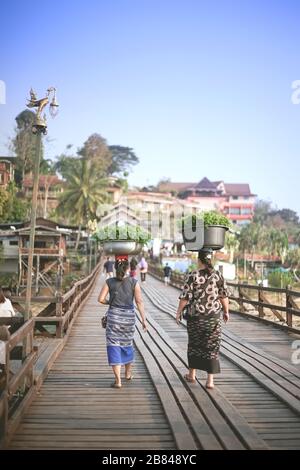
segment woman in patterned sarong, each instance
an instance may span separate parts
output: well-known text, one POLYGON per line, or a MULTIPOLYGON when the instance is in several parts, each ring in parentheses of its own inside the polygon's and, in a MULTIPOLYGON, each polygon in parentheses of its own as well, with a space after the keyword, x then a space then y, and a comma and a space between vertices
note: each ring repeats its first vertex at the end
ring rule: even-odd
POLYGON ((198 270, 187 275, 180 298, 176 319, 179 325, 183 310, 187 307, 188 357, 189 373, 185 375, 185 379, 189 382, 196 383, 196 369, 203 370, 208 373, 206 387, 211 389, 214 388, 214 374, 220 373, 219 355, 219 351, 221 339, 221 311, 223 308, 223 318, 226 323, 229 319, 229 306, 227 288, 223 277, 220 272, 214 270, 211 261, 212 251, 203 249, 199 251, 198 258, 198 270))
POLYGON ((115 377, 115 381, 111 386, 115 388, 121 388, 121 366, 125 364, 125 380, 132 380, 132 365, 134 358, 133 340, 135 329, 136 314, 133 301, 135 300, 138 310, 140 314, 144 331, 147 329, 143 304, 140 286, 135 278, 127 276, 129 265, 127 260, 116 262, 116 277, 107 279, 99 295, 98 301, 103 304, 108 304, 109 308, 107 312, 106 340, 108 361, 113 370, 115 377), (109 293, 109 301, 106 300, 109 293))

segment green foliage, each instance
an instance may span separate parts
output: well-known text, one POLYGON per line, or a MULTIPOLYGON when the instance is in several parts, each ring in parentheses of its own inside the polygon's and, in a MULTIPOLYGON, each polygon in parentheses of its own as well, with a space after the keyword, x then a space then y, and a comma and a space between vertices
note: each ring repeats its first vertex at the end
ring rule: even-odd
POLYGON ((10 290, 14 291, 17 285, 18 279, 18 277, 16 273, 1 273, 0 276, 0 285, 3 289, 5 287, 10 289, 10 290))
POLYGON ((138 158, 135 154, 132 148, 117 145, 113 145, 108 147, 111 154, 111 163, 107 170, 109 175, 121 174, 122 173, 127 172, 127 177, 129 172, 133 166, 140 162, 138 158))
POLYGON ((270 273, 269 272, 268 279, 270 286, 278 288, 285 288, 289 285, 292 286, 295 282, 294 276, 289 272, 274 271, 270 273))
POLYGON ((17 195, 17 189, 15 183, 10 183, 5 191, 2 187, 0 190, 0 220, 2 223, 9 222, 16 222, 23 221, 27 216, 29 208, 29 204, 24 199, 20 199, 17 195))
POLYGON ((94 164, 83 159, 78 159, 79 164, 77 168, 72 168, 67 174, 67 182, 65 191, 61 195, 59 199, 59 204, 57 208, 57 212, 58 216, 66 217, 71 222, 79 225, 83 224, 87 224, 88 220, 96 218, 96 213, 99 205, 100 205, 106 201, 106 180, 102 178, 97 164, 94 164))
MULTIPOLYGON (((15 181, 19 185, 21 185, 26 174, 30 173, 33 170, 36 153, 36 137, 32 132, 32 126, 35 120, 35 113, 29 110, 25 110, 16 117, 17 126, 15 129, 15 134, 10 143, 10 148, 16 157, 15 181)), ((43 158, 43 147, 42 152, 41 161, 43 158)))
POLYGON ((145 231, 138 226, 133 226, 126 225, 118 227, 119 226, 107 227, 100 229, 95 235, 94 233, 93 238, 100 242, 114 240, 122 240, 135 241, 139 243, 145 244, 151 238, 149 233, 145 231))
POLYGON ((292 269, 296 269, 296 270, 300 268, 300 248, 296 248, 294 249, 288 250, 287 255, 285 260, 285 264, 290 268, 292 269))
POLYGON ((74 171, 78 171, 80 167, 80 158, 76 156, 69 156, 64 153, 59 156, 58 156, 56 161, 54 165, 54 169, 64 178, 68 181, 68 176, 74 171))
POLYGON ((63 276, 62 287, 63 292, 66 292, 72 288, 75 283, 84 277, 84 275, 79 273, 70 273, 63 276))
POLYGON ((227 227, 231 227, 231 223, 229 219, 223 214, 216 211, 205 211, 207 212, 203 212, 195 214, 190 214, 181 219, 181 224, 185 224, 189 225, 190 224, 195 225, 198 219, 204 222, 204 226, 218 225, 222 225, 227 227))

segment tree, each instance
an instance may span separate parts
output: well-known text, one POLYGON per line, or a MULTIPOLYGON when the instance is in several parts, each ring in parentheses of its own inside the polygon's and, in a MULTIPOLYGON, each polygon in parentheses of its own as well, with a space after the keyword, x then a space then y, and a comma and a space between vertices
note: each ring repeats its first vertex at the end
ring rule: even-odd
POLYGON ((63 178, 67 179, 69 174, 72 174, 73 171, 80 171, 80 165, 81 167, 80 158, 78 158, 80 157, 67 155, 68 154, 64 153, 57 157, 55 164, 54 162, 54 167, 55 171, 59 173, 63 178))
POLYGON ((78 166, 67 175, 67 181, 65 190, 60 197, 59 204, 57 208, 57 214, 65 217, 79 226, 77 241, 75 249, 77 250, 81 232, 82 225, 87 225, 89 219, 95 219, 98 206, 102 204, 106 201, 106 194, 105 189, 108 183, 103 179, 97 163, 92 163, 83 158, 78 160, 78 166))
POLYGON ((15 129, 15 135, 13 139, 11 139, 10 148, 17 157, 15 175, 15 180, 18 185, 22 184, 25 175, 32 172, 35 158, 35 137, 32 132, 32 126, 35 120, 35 113, 29 110, 25 110, 16 117, 17 126, 15 129))
POLYGON ((109 175, 120 174, 126 172, 128 172, 133 168, 131 167, 135 165, 140 162, 138 158, 132 148, 117 145, 113 145, 108 147, 111 154, 111 163, 109 166, 107 171, 109 175))
POLYGON ((231 233, 227 233, 226 237, 225 248, 229 251, 230 255, 229 262, 232 263, 233 263, 236 250, 238 250, 239 246, 239 241, 236 235, 236 234, 231 233))
POLYGON ((253 222, 258 223, 265 223, 268 216, 271 212, 272 208, 271 203, 268 201, 260 200, 259 199, 255 205, 253 222))
POLYGON ((87 140, 84 144, 82 148, 78 151, 78 155, 96 168, 97 166, 97 171, 104 175, 108 173, 109 168, 112 163, 112 156, 110 151, 107 146, 106 141, 100 134, 94 133, 87 140))
POLYGON ((9 222, 16 222, 23 221, 28 215, 29 206, 27 202, 17 196, 18 191, 15 183, 11 182, 8 186, 6 190, 2 188, 0 190, 0 219, 2 223, 9 222))

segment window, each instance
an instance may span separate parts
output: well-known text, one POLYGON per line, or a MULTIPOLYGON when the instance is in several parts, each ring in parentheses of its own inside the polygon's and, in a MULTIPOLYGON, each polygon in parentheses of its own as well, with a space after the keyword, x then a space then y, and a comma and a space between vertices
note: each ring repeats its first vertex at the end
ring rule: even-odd
POLYGON ((3 184, 4 182, 4 174, 2 173, 0 173, 0 184, 3 184))
POLYGON ((252 214, 252 212, 251 208, 243 207, 245 208, 241 208, 241 214, 244 215, 248 215, 252 214))
POLYGON ((238 207, 230 207, 229 210, 229 214, 234 215, 240 215, 240 208, 238 207))
POLYGON ((234 200, 238 200, 238 196, 232 196, 233 201, 234 200))
POLYGON ((12 240, 14 241, 10 241, 9 244, 11 246, 18 246, 18 241, 16 240, 12 240))
POLYGON ((244 200, 248 200, 250 198, 248 196, 244 196, 244 200))

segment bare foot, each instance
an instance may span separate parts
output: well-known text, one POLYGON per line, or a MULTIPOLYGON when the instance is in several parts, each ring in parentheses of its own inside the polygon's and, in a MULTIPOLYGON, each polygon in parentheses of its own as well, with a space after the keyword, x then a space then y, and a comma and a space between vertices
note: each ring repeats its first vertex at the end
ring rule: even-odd
POLYGON ((184 375, 185 380, 190 383, 196 383, 196 380, 193 376, 192 378, 189 374, 185 374, 187 375, 184 375))

